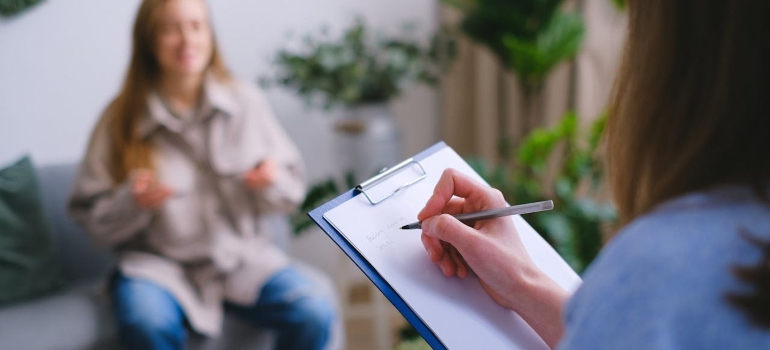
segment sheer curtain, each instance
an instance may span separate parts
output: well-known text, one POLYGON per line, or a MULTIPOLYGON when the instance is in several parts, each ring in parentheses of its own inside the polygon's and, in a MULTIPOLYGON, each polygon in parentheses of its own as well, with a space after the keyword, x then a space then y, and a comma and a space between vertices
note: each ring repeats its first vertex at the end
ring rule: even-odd
MULTIPOLYGON (((498 135, 505 135, 515 143, 523 137, 522 125, 527 122, 523 117, 522 95, 515 76, 502 68, 496 57, 489 50, 460 36, 458 44, 458 55, 442 81, 441 95, 442 121, 442 138, 463 156, 480 156, 492 162, 499 158, 498 135)), ((582 49, 575 61, 563 63, 552 71, 544 88, 539 102, 535 108, 540 108, 541 119, 535 122, 539 125, 550 125, 561 118, 569 110, 576 110, 582 121, 594 120, 605 110, 620 56, 626 27, 625 14, 614 7, 610 0, 584 0, 579 4, 574 4, 582 14, 586 25, 586 32, 582 49)), ((462 15, 455 10, 444 6, 441 10, 442 23, 451 25, 461 21, 462 15)))

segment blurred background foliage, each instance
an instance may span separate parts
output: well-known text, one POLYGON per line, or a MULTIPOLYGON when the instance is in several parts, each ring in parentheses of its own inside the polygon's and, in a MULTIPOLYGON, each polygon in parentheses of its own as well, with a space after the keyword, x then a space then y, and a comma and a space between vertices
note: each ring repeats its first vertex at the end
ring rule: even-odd
POLYGON ((309 189, 303 201, 297 211, 290 216, 290 222, 295 235, 299 235, 309 228, 315 227, 315 222, 307 215, 310 211, 333 199, 345 191, 353 188, 361 182, 355 179, 353 171, 348 171, 341 181, 332 177, 312 185, 309 189))
MULTIPOLYGON (((493 163, 474 157, 468 158, 468 162, 492 186, 501 190, 511 204, 553 199, 555 207, 552 211, 530 215, 527 220, 579 274, 597 254, 603 243, 603 233, 611 228, 616 219, 616 213, 609 201, 600 200, 604 176, 603 165, 596 154, 606 118, 602 116, 582 131, 577 114, 568 113, 552 127, 533 128, 518 144, 499 139, 502 158, 493 163)), ((459 25, 460 32, 492 51, 504 66, 515 72, 524 91, 524 103, 541 89, 546 77, 555 66, 574 57, 582 46, 585 26, 579 14, 561 9, 564 0, 441 0, 463 12, 463 17, 459 25)), ((339 77, 329 78, 323 76, 336 74, 332 63, 325 63, 324 55, 366 58, 361 61, 343 59, 357 68, 338 68, 357 70, 373 65, 372 57, 364 53, 365 26, 360 21, 345 31, 342 43, 321 45, 313 39, 307 39, 307 45, 312 48, 299 58, 283 50, 279 55, 279 65, 305 67, 319 76, 319 80, 338 82, 345 79, 339 77), (323 53, 326 49, 334 53, 323 53)), ((361 182, 349 172, 341 179, 331 178, 312 185, 298 213, 290 219, 297 234, 314 225, 306 213, 361 182)), ((375 99, 392 95, 393 83, 380 80, 369 83, 382 86, 377 94, 361 94, 366 90, 357 86, 358 93, 343 94, 344 85, 304 84, 295 86, 305 96, 315 90, 329 89, 327 103, 351 103, 367 97, 375 99)), ((397 44, 398 50, 405 50, 410 58, 436 67, 438 61, 435 46, 426 52, 409 45, 397 44)), ((437 76, 426 68, 406 75, 413 82, 419 81, 434 83, 437 76)), ((291 74, 275 80, 285 85, 295 84, 291 74)), ((396 77, 405 69, 385 69, 396 77)), ((292 68, 294 77, 304 68, 292 68)))
POLYGON ((9 17, 17 14, 33 6, 45 0, 0 0, 0 15, 9 17))
POLYGON ((557 64, 573 57, 579 52, 584 37, 585 27, 582 17, 578 13, 562 11, 563 0, 441 0, 445 3, 461 11, 464 17, 459 25, 461 31, 471 39, 487 47, 499 60, 503 66, 516 73, 520 85, 527 95, 541 89, 546 77, 557 64))
POLYGON ((338 106, 347 106, 384 103, 399 95, 405 88, 418 83, 433 85, 437 83, 441 68, 440 61, 448 56, 446 50, 452 48, 444 45, 440 36, 436 36, 428 43, 421 43, 412 37, 413 26, 406 24, 399 36, 388 36, 372 33, 362 18, 358 18, 336 38, 331 37, 327 28, 322 28, 318 33, 305 35, 302 39, 299 47, 281 49, 276 53, 274 76, 261 78, 262 86, 279 85, 293 90, 311 106, 321 106, 327 109, 338 106))
POLYGON ((616 221, 616 211, 609 201, 600 199, 604 177, 603 163, 596 154, 607 116, 596 119, 585 132, 580 129, 577 115, 569 112, 553 127, 536 129, 527 136, 515 151, 515 161, 511 164, 500 163, 493 164, 477 158, 469 159, 471 166, 492 186, 501 190, 510 204, 526 203, 548 199, 554 200, 554 210, 530 215, 526 219, 559 253, 578 274, 582 272, 598 253, 603 243, 603 235, 616 221))

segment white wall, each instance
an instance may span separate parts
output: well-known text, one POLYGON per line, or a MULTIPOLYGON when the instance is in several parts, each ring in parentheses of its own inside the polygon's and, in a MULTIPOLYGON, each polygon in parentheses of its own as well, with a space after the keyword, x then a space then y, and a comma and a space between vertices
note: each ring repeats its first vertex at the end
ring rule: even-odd
MULTIPOLYGON (((79 160, 85 147, 89 133, 100 112, 118 91, 129 57, 130 28, 140 0, 49 0, 14 18, 0 18, 0 164, 6 164, 29 152, 37 164, 52 164, 79 160)), ((287 33, 303 34, 327 24, 334 30, 348 24, 353 17, 361 13, 373 27, 392 32, 405 20, 419 23, 419 35, 425 37, 437 25, 436 0, 286 0, 282 1, 246 0, 210 1, 215 29, 226 60, 236 76, 253 81, 270 71, 270 56, 287 40, 287 33)), ((333 172, 330 124, 330 118, 322 113, 305 108, 301 101, 290 93, 271 88, 267 94, 277 114, 304 154, 313 179, 333 172)), ((436 93, 427 88, 413 88, 392 105, 403 134, 405 152, 412 153, 438 140, 438 110, 436 93)))

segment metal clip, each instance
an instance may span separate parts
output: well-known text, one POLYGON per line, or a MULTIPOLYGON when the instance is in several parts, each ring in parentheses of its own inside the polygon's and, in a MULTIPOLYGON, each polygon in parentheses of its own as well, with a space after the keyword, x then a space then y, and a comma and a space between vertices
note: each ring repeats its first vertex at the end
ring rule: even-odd
POLYGON ((362 193, 373 206, 389 198, 397 193, 427 177, 427 173, 421 164, 412 158, 410 158, 389 169, 384 169, 379 174, 355 187, 355 190, 362 193), (418 166, 422 174, 417 178, 401 185, 395 190, 384 197, 377 200, 372 199, 366 191, 368 189, 379 184, 396 173, 414 164, 418 166))

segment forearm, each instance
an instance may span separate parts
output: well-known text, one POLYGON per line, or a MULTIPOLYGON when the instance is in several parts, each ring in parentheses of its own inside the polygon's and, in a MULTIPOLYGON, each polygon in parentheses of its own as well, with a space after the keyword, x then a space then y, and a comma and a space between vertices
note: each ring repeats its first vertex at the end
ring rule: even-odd
POLYGON ((70 215, 85 228, 97 245, 107 247, 114 246, 130 239, 149 225, 152 217, 152 212, 138 207, 131 196, 130 190, 127 185, 123 185, 113 190, 91 198, 80 196, 76 193, 70 202, 70 215))
POLYGON ((510 296, 511 308, 519 314, 538 334, 552 349, 556 347, 564 332, 562 313, 564 306, 571 295, 544 273, 538 270, 522 277, 520 283, 520 287, 515 296, 510 296))
POLYGON ((300 204, 304 197, 305 191, 305 185, 301 165, 292 165, 288 166, 282 166, 277 173, 274 183, 262 189, 254 190, 255 203, 256 209, 259 213, 276 212, 291 212, 300 204))

